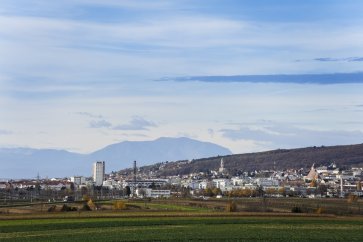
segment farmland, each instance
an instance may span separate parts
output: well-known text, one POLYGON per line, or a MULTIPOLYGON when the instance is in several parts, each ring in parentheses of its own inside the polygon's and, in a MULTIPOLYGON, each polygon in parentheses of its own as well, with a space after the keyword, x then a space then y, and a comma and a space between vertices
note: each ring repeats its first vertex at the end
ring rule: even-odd
MULTIPOLYGON (((113 201, 96 201, 102 209, 94 211, 47 212, 46 208, 51 205, 39 204, 27 204, 11 207, 1 208, 0 221, 0 241, 152 241, 291 241, 363 241, 363 217, 353 214, 338 216, 327 212, 321 213, 312 210, 302 213, 293 213, 287 210, 278 210, 271 200, 266 206, 270 209, 264 212, 243 211, 245 205, 251 210, 253 204, 259 205, 261 201, 251 200, 245 201, 237 201, 237 212, 227 212, 222 209, 228 201, 219 200, 203 201, 181 200, 167 200, 145 201, 129 200, 125 202, 125 209, 112 209, 113 201)), ((280 201, 286 208, 293 204, 299 204, 303 207, 313 208, 323 203, 312 200, 287 201, 280 201)), ((325 203, 337 209, 351 209, 342 201, 329 201, 325 203)), ((81 206, 75 203, 68 206, 81 206)), ((61 208, 61 203, 55 205, 61 208)))
POLYGON ((348 237, 350 241, 361 241, 363 237, 363 221, 355 218, 325 218, 319 217, 315 218, 297 217, 256 217, 252 216, 230 217, 221 215, 217 217, 164 217, 160 216, 152 217, 104 218, 62 218, 0 221, 0 241, 70 241, 148 241, 152 240, 163 241, 215 241, 219 240, 230 241, 308 241, 328 240, 333 241, 346 241, 348 237))

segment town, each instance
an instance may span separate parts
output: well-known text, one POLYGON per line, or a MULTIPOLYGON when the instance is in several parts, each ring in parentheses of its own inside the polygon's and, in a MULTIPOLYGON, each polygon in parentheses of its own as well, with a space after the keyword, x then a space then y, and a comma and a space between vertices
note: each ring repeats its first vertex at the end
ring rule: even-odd
MULTIPOLYGON (((187 175, 161 176, 152 172, 142 172, 137 167, 136 160, 133 164, 133 168, 123 172, 113 172, 109 174, 105 173, 106 161, 98 161, 93 164, 93 177, 77 176, 72 176, 68 178, 58 178, 44 179, 39 176, 35 179, 6 180, 0 182, 0 202, 5 203, 22 200, 35 201, 75 201, 91 198, 96 200, 103 199, 136 198, 161 198, 178 197, 207 199, 211 197, 218 198, 229 197, 291 197, 316 198, 333 197, 342 198, 350 196, 363 197, 363 172, 363 168, 353 168, 342 170, 333 163, 327 166, 318 166, 312 164, 311 169, 263 170, 249 172, 239 171, 238 175, 230 173, 225 167, 223 158, 221 158, 219 169, 206 172, 191 173, 187 175)), ((158 169, 162 170, 165 163, 158 163, 158 169)))

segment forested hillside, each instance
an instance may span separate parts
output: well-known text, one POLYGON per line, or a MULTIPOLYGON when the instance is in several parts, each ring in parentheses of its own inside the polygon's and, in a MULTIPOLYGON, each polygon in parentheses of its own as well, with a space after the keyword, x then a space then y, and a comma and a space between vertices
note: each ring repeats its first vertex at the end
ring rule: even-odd
POLYGON ((232 174, 238 171, 252 171, 256 170, 273 169, 275 167, 279 170, 294 168, 295 169, 306 168, 310 168, 313 163, 317 165, 327 165, 334 163, 341 168, 356 166, 363 167, 363 144, 358 144, 356 145, 337 146, 323 147, 313 147, 294 149, 281 149, 263 152, 255 153, 240 154, 199 159, 188 161, 180 161, 176 162, 160 163, 150 166, 141 167, 140 171, 153 171, 162 176, 165 175, 169 175, 188 174, 192 172, 197 172, 211 170, 217 170, 220 164, 221 157, 223 157, 225 166, 232 174))

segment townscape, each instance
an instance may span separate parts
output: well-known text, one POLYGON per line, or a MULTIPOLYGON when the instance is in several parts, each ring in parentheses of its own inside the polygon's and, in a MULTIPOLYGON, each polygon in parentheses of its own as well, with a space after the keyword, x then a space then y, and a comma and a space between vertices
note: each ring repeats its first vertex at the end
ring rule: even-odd
MULTIPOLYGON (((19 200, 55 201, 64 200, 81 200, 86 196, 96 199, 112 199, 132 197, 143 198, 147 197, 154 198, 186 197, 207 199, 211 197, 219 198, 226 197, 298 197, 317 198, 334 197, 343 198, 351 195, 359 197, 363 196, 363 168, 351 168, 344 171, 332 163, 328 166, 317 166, 313 163, 310 170, 299 169, 277 170, 264 170, 249 172, 240 171, 238 175, 230 173, 225 167, 223 158, 221 158, 219 169, 206 172, 191 173, 186 175, 166 176, 162 177, 151 172, 140 172, 134 160, 134 169, 105 174, 106 161, 100 161, 93 163, 93 177, 73 176, 66 178, 58 178, 44 179, 39 177, 35 179, 10 180, 0 182, 0 201, 4 203, 19 200)), ((159 163, 159 169, 163 170, 163 163, 159 163)))
POLYGON ((0 242, 139 241, 248 241, 271 242, 289 241, 300 242, 311 241, 362 242, 363 236, 363 0, 310 0, 304 1, 268 0, 83 0, 69 1, 29 0, 0 0, 0 242))

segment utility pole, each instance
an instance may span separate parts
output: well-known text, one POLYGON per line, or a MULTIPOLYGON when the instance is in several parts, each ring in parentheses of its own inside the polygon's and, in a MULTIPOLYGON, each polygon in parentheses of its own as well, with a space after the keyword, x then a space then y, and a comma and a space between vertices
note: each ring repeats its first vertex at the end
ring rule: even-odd
POLYGON ((136 197, 136 189, 137 185, 136 187, 137 178, 136 175, 137 177, 137 169, 136 160, 134 161, 133 170, 133 181, 134 185, 133 190, 133 197, 136 197))
POLYGON ((40 194, 40 176, 38 171, 37 176, 37 180, 35 188, 35 192, 36 198, 38 198, 39 200, 40 194))

